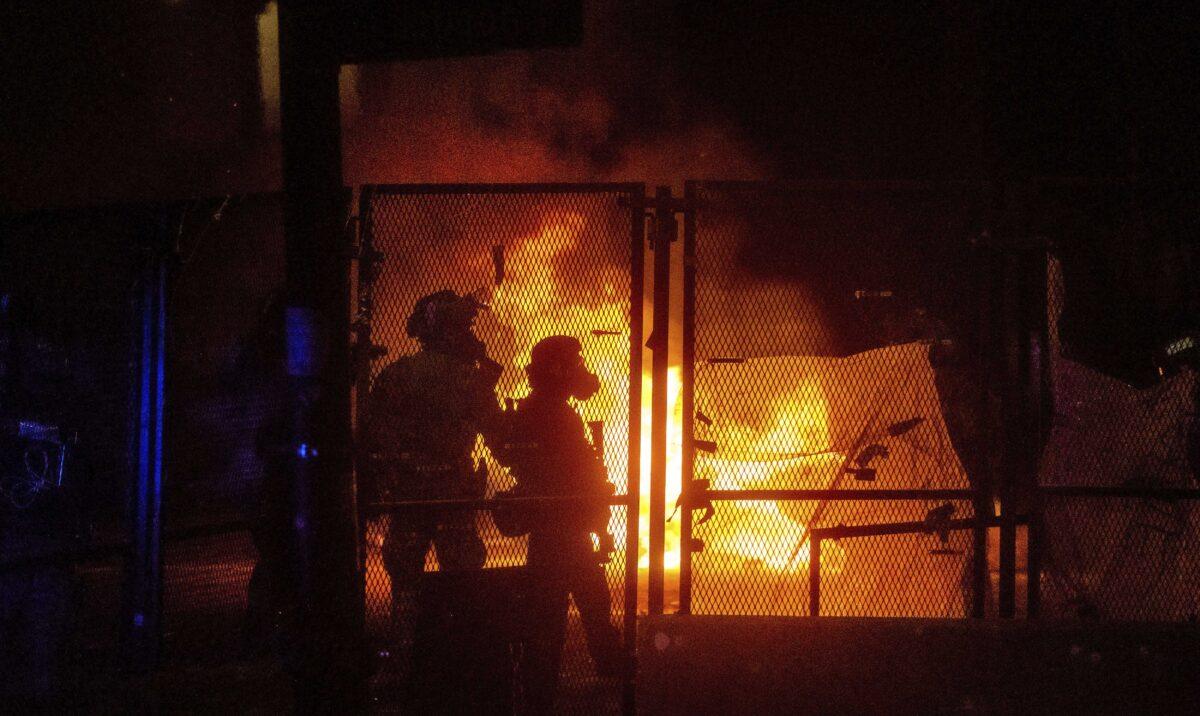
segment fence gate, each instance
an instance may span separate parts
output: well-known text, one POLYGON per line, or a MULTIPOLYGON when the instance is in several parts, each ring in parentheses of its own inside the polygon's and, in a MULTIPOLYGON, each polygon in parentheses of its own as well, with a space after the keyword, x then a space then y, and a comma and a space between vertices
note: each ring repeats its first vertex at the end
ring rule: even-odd
MULTIPOLYGON (((406 320, 418 298, 442 289, 474 294, 489 307, 476 319, 476 333, 487 345, 488 354, 505 368, 496 391, 500 398, 521 398, 529 392, 524 373, 532 345, 545 336, 568 333, 582 341, 585 358, 602 383, 600 394, 578 406, 586 421, 604 421, 604 460, 617 493, 612 502, 610 526, 618 548, 607 568, 615 621, 623 626, 625 648, 633 649, 636 602, 644 221, 639 207, 645 190, 638 184, 481 185, 364 186, 361 197, 363 255, 359 277, 359 344, 378 346, 362 367, 357 391, 360 415, 371 380, 392 361, 418 347, 405 333, 406 320)), ((411 615, 394 600, 380 554, 389 518, 388 509, 375 509, 366 521, 366 605, 369 633, 382 655, 390 655, 376 680, 376 699, 394 695, 403 681, 411 615)), ((571 712, 615 712, 632 698, 632 685, 596 677, 577 611, 572 607, 563 659, 558 711, 571 712)), ((486 502, 469 506, 487 551, 485 571, 495 577, 525 562, 525 538, 505 538, 496 529, 486 502)), ((479 442, 475 457, 489 464, 487 499, 512 486, 512 479, 479 442)), ((425 574, 440 571, 434 549, 426 560, 425 574)), ((497 603, 497 618, 509 605, 497 603)))
POLYGON ((986 519, 975 520, 978 507, 991 514, 982 426, 981 286, 970 242, 983 226, 974 188, 885 183, 777 184, 689 181, 684 202, 684 286, 681 414, 684 509, 681 513, 679 604, 682 613, 779 615, 958 616, 981 612, 987 584, 986 519))

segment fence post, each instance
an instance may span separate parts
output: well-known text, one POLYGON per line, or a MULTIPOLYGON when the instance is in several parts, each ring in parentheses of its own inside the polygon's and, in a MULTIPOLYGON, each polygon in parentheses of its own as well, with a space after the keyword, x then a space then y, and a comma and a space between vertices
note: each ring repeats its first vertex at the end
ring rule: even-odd
MULTIPOLYGON (((630 302, 630 353, 628 457, 626 520, 625 569, 623 626, 625 651, 631 663, 636 659, 640 526, 641 469, 642 389, 643 365, 645 261, 645 187, 639 185, 630 208, 630 245, 631 251, 630 302)), ((636 713, 636 693, 633 669, 625 675, 622 690, 622 714, 636 713)))
POLYGON ((670 210, 671 188, 663 186, 656 190, 656 220, 652 247, 654 251, 653 323, 649 346, 652 352, 651 468, 649 506, 649 545, 648 612, 653 615, 662 614, 664 606, 665 512, 666 501, 667 459, 668 387, 670 304, 670 253, 676 226, 673 214, 670 210))
POLYGON ((694 208, 695 186, 690 180, 685 186, 683 253, 683 279, 681 389, 681 472, 682 508, 680 512, 680 545, 679 614, 691 614, 693 536, 692 493, 695 477, 695 376, 696 220, 694 208))
POLYGON ((976 489, 977 495, 975 509, 975 525, 972 531, 973 540, 972 563, 972 591, 971 614, 972 618, 981 619, 985 617, 989 576, 988 553, 988 533, 991 511, 991 507, 986 484, 980 484, 976 489))
POLYGON ((287 0, 279 4, 279 47, 287 306, 286 322, 287 366, 291 396, 292 503, 301 614, 301 641, 296 665, 297 710, 304 712, 361 711, 365 706, 366 654, 363 645, 363 587, 359 572, 351 455, 351 374, 349 336, 349 244, 345 230, 346 197, 341 170, 339 61, 328 31, 336 12, 332 5, 304 0, 287 0))
POLYGON ((1042 556, 1044 533, 1042 501, 1040 494, 1036 494, 1034 498, 1034 504, 1030 514, 1028 527, 1027 560, 1027 618, 1036 618, 1040 615, 1041 595, 1041 588, 1042 556))
POLYGON ((1000 478, 998 488, 1000 502, 998 611, 1001 618, 1012 618, 1015 613, 1016 522, 1015 515, 1016 480, 1023 466, 1018 454, 1022 446, 1015 444, 1022 429, 1015 424, 1023 414, 1023 395, 1020 391, 1024 342, 1022 338, 1020 268, 1021 261, 1011 244, 1002 248, 1001 262, 1000 333, 1003 356, 1001 363, 1001 408, 1003 431, 1000 458, 1000 478))

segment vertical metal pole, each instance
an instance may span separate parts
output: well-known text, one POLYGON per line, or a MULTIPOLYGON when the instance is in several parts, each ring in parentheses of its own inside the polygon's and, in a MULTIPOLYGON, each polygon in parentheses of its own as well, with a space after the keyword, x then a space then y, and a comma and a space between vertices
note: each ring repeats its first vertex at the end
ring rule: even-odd
POLYGON ((1043 514, 1040 494, 1034 496, 1035 503, 1029 517, 1027 551, 1027 598, 1026 613, 1028 619, 1036 618, 1040 615, 1041 593, 1042 552, 1043 542, 1043 514))
POLYGON ((1039 466, 1051 432, 1054 400, 1048 299, 1050 256, 1045 247, 1037 245, 1029 247, 1022 255, 1021 271, 1022 283, 1022 333, 1026 341, 1022 351, 1026 359, 1023 373, 1022 393, 1032 439, 1025 440, 1026 448, 1022 455, 1022 467, 1019 498, 1028 515, 1026 563, 1026 618, 1036 618, 1040 610, 1042 554, 1044 534, 1044 514, 1039 479, 1039 466))
POLYGON ((821 548, 822 538, 819 533, 814 532, 810 537, 809 584, 809 616, 818 617, 820 613, 820 591, 821 569, 821 548))
POLYGON ((664 603, 665 505, 667 458, 668 389, 670 302, 670 252, 675 226, 673 216, 669 209, 671 191, 669 187, 658 187, 656 197, 658 206, 652 248, 654 252, 653 317, 652 333, 648 344, 652 352, 651 465, 649 507, 649 549, 648 610, 651 615, 662 614, 664 603))
POLYGON ((976 487, 977 495, 975 509, 975 524, 973 528, 972 576, 972 587, 971 618, 981 619, 985 617, 989 575, 988 560, 988 528, 991 511, 990 500, 985 486, 980 485, 976 487))
POLYGON ((681 367, 682 449, 682 505, 680 515, 680 545, 679 614, 690 614, 692 593, 692 549, 693 545, 692 500, 691 490, 695 476, 694 430, 695 422, 694 363, 695 359, 696 221, 694 206, 695 184, 690 181, 685 184, 685 196, 683 258, 682 357, 681 367))
POLYGON ((161 540, 161 507, 163 476, 163 429, 165 401, 165 353, 167 265, 158 241, 148 248, 140 286, 141 294, 138 304, 141 330, 139 357, 136 482, 132 497, 132 541, 128 574, 128 602, 124 632, 130 661, 127 666, 134 672, 147 672, 157 667, 161 643, 162 567, 161 540))
MULTIPOLYGON (((645 260, 645 190, 642 186, 630 203, 631 232, 630 237, 631 260, 630 299, 630 365, 629 394, 626 528, 623 627, 625 652, 632 659, 636 654, 640 530, 642 381, 645 260)), ((634 714, 636 707, 633 674, 626 674, 622 690, 622 711, 626 714, 634 714)))
POLYGON ((1004 416, 1004 440, 1001 450, 1001 466, 999 490, 1001 507, 1000 524, 998 605, 1000 618, 1011 618, 1015 615, 1016 593, 1016 559, 1015 484, 1022 466, 1018 454, 1023 447, 1016 438, 1022 433, 1017 423, 1022 415, 1023 396, 1018 388, 1022 367, 1023 344, 1019 318, 1019 276, 1018 263, 1011 246, 1005 247, 1002 259, 1002 301, 1003 311, 1001 316, 1004 356, 1001 394, 1003 402, 1001 409, 1004 416))
POLYGON ((287 367, 291 392, 293 482, 292 499, 300 606, 300 652, 295 662, 298 712, 358 711, 365 706, 366 656, 363 645, 363 590, 358 565, 351 453, 351 372, 349 348, 349 244, 345 230, 346 196, 342 185, 339 86, 339 66, 330 29, 336 6, 316 0, 281 0, 279 8, 279 40, 286 275, 288 305, 286 317, 287 367))
POLYGON ((354 354, 356 425, 362 425, 366 401, 370 389, 372 360, 376 357, 372 334, 374 311, 374 286, 379 266, 379 258, 373 243, 373 219, 372 202, 374 194, 374 186, 368 185, 361 188, 359 207, 359 221, 360 237, 357 290, 356 320, 354 326, 355 341, 354 354))
MULTIPOLYGON (((996 371, 994 346, 997 314, 995 253, 989 243, 975 243, 972 253, 974 295, 973 299, 976 322, 973 344, 973 364, 981 383, 973 408, 979 419, 972 442, 974 451, 968 474, 974 494, 973 503, 975 522, 972 532, 971 597, 970 612, 973 618, 983 619, 986 615, 990 581, 988 542, 994 507, 992 498, 995 481, 994 447, 997 443, 990 425, 993 406, 990 396, 995 393, 994 386, 996 371)), ((982 195, 987 196, 986 185, 975 185, 982 195)))

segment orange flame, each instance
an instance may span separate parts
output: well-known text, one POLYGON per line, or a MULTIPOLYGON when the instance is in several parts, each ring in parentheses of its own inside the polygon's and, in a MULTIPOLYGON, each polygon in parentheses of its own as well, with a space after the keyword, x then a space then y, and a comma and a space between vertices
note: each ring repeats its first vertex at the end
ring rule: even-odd
MULTIPOLYGON (((604 383, 601 393, 580 407, 586 418, 604 420, 611 438, 605 448, 605 462, 619 491, 628 486, 624 437, 628 430, 627 402, 629 383, 627 343, 617 350, 607 344, 589 345, 588 335, 596 328, 628 327, 629 309, 618 279, 625 267, 615 267, 613 276, 603 275, 599 301, 591 290, 585 298, 567 291, 554 275, 557 261, 578 246, 587 218, 577 213, 562 211, 545 215, 537 232, 506 248, 506 282, 491 291, 492 314, 514 335, 517 367, 527 365, 531 346, 549 334, 570 334, 584 341, 586 360, 604 383)), ((802 533, 803 525, 772 501, 740 501, 719 505, 720 517, 713 523, 706 550, 733 556, 746 564, 778 571, 795 571, 808 564, 807 545, 794 560, 788 548, 772 547, 802 533)), ((819 385, 809 381, 775 398, 767 421, 733 421, 723 427, 725 443, 748 446, 755 453, 816 451, 829 444, 828 414, 819 385)), ((767 467, 753 459, 720 455, 706 463, 715 471, 715 482, 732 490, 749 486, 783 470, 794 470, 800 463, 814 468, 836 465, 842 456, 835 454, 789 460, 767 467)), ((680 493, 682 476, 681 370, 676 364, 668 372, 668 405, 667 509, 671 510, 680 493)), ((650 441, 652 374, 643 372, 641 410, 641 459, 640 524, 649 525, 650 441)), ((678 517, 667 523, 664 562, 668 571, 680 568, 680 523, 678 517)), ((529 390, 523 371, 507 371, 499 387, 502 394, 521 396, 529 390)), ((834 545, 822 554, 822 567, 839 571, 844 554, 834 545)), ((639 535, 638 566, 646 570, 650 559, 645 527, 639 535)), ((625 520, 615 513, 611 526, 619 545, 625 542, 625 520)))

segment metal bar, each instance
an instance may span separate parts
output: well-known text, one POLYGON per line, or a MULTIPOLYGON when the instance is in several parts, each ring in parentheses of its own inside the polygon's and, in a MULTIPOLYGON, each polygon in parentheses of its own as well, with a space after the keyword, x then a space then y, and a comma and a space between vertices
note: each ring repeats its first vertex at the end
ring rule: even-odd
POLYGON ((695 417, 695 388, 694 384, 695 366, 696 272, 696 212, 687 208, 695 198, 695 185, 689 180, 685 185, 685 201, 683 243, 683 278, 681 392, 681 470, 682 506, 680 517, 679 614, 690 614, 692 587, 692 507, 694 503, 692 492, 695 476, 695 448, 694 439, 695 417))
MULTIPOLYGON (((579 495, 544 495, 501 498, 409 500, 382 502, 361 506, 363 514, 370 516, 385 514, 420 510, 439 511, 466 510, 489 510, 524 505, 528 506, 585 503, 599 503, 594 497, 579 495)), ((613 506, 629 507, 638 503, 635 495, 617 495, 605 498, 604 503, 613 506)))
MULTIPOLYGON (((651 465, 649 507, 649 547, 648 610, 651 615, 663 614, 665 577, 664 570, 665 546, 665 510, 668 404, 668 389, 670 305, 670 270, 671 230, 675 224, 671 215, 658 211, 653 240, 654 262, 652 348, 651 465)), ((658 187, 655 200, 668 203, 672 195, 670 187, 658 187)))
POLYGON ((1037 618, 1040 614, 1041 594, 1042 553, 1044 530, 1043 514, 1040 499, 1035 496, 1036 502, 1032 513, 1029 517, 1029 524, 1027 530, 1027 580, 1026 613, 1027 618, 1037 618))
POLYGON ((781 500, 796 501, 815 500, 838 501, 893 501, 916 500, 971 500, 974 496, 974 491, 967 489, 865 489, 861 490, 847 489, 758 489, 756 490, 708 490, 703 493, 703 498, 711 501, 754 500, 781 500))
POLYGON ((161 533, 161 511, 163 468, 163 428, 165 401, 166 264, 160 246, 154 245, 148 253, 143 271, 139 306, 142 332, 139 353, 140 382, 138 391, 139 413, 137 428, 137 472, 133 499, 129 589, 123 632, 130 646, 128 666, 135 672, 146 672, 156 667, 159 658, 161 642, 162 570, 161 533))
POLYGON ((1016 591, 1016 528, 1011 519, 1016 508, 1017 485, 1025 463, 1020 454, 1025 448, 1026 433, 1022 424, 1027 415, 1022 377, 1024 373, 1024 338, 1020 278, 1020 260, 1010 249, 1001 258, 1001 290, 998 297, 1000 304, 1002 370, 1000 391, 1003 419, 1003 442, 1001 448, 998 492, 1000 499, 998 610, 1000 618, 1011 618, 1015 615, 1016 591))
MULTIPOLYGON (((971 617, 982 620, 986 615, 986 606, 989 574, 988 555, 988 525, 992 517, 990 513, 990 502, 981 500, 976 503, 975 508, 976 520, 972 533, 972 592, 971 617), (986 506, 988 512, 981 511, 986 506)), ((986 500, 986 488, 982 484, 979 489, 984 500, 986 500)))
POLYGON ((1077 486, 1042 486, 1037 489, 1043 497, 1112 498, 1131 498, 1154 499, 1167 501, 1176 500, 1200 500, 1200 489, 1159 487, 1131 486, 1099 487, 1077 486))
POLYGON ((1003 510, 1000 522, 999 547, 999 586, 998 590, 999 616, 1003 618, 1011 618, 1015 616, 1016 596, 1016 527, 1011 520, 1005 518, 1003 510))
MULTIPOLYGON (((361 430, 366 421, 366 409, 372 381, 374 304, 375 281, 378 275, 378 257, 374 244, 374 188, 368 185, 362 187, 359 198, 358 277, 355 288, 358 295, 354 298, 355 320, 353 327, 355 337, 353 361, 354 378, 353 397, 354 410, 353 414, 355 431, 361 430)), ((365 584, 366 546, 364 525, 358 523, 356 540, 359 569, 365 584)), ((364 488, 361 471, 356 452, 354 486, 356 504, 364 488)), ((379 486, 371 484, 368 491, 374 497, 379 486)))
MULTIPOLYGON (((889 536, 903 534, 929 534, 933 532, 930 525, 925 522, 909 522, 869 525, 841 526, 813 529, 810 534, 809 585, 809 604, 810 616, 819 616, 820 605, 821 551, 821 544, 824 539, 844 539, 874 536, 889 536)), ((938 528, 946 531, 977 530, 980 525, 984 526, 996 522, 994 518, 980 519, 974 518, 949 521, 938 528)), ((1014 522, 1024 522, 1025 518, 1016 518, 1014 522)))
MULTIPOLYGON (((934 531, 929 524, 923 521, 857 525, 843 525, 821 528, 813 528, 811 537, 814 542, 818 539, 844 539, 877 536, 890 536, 904 534, 929 534, 934 531)), ((957 531, 975 528, 976 519, 970 518, 949 521, 938 528, 950 531, 957 531)))
MULTIPOLYGON (((629 190, 635 200, 630 207, 630 358, 628 436, 627 462, 625 571, 623 624, 624 650, 631 663, 636 656, 637 632, 638 568, 639 558, 640 528, 642 397, 645 267, 645 221, 644 216, 645 186, 640 184, 629 190)), ((632 667, 622 686, 622 712, 628 716, 636 712, 635 686, 632 667)))
POLYGON ((387 184, 371 185, 372 190, 381 195, 434 194, 507 194, 602 193, 606 192, 644 195, 644 185, 636 183, 500 183, 496 184, 480 183, 415 183, 413 184, 387 184))
POLYGON ((979 182, 965 181, 953 181, 939 182, 912 180, 798 180, 765 182, 754 180, 732 180, 698 181, 693 182, 697 189, 704 190, 724 191, 753 190, 768 194, 777 192, 782 195, 801 191, 805 193, 835 192, 870 193, 877 194, 882 193, 946 191, 950 189, 967 190, 977 186, 979 182))
POLYGON ((814 531, 810 540, 809 581, 809 616, 814 617, 819 616, 820 610, 821 551, 822 538, 814 531))

